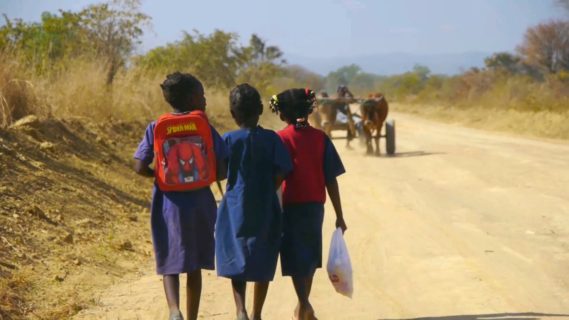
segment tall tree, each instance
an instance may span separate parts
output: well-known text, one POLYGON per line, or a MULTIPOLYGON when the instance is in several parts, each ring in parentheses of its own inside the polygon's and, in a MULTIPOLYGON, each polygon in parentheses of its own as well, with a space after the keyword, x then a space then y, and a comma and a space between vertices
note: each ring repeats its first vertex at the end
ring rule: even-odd
POLYGON ((341 67, 335 71, 329 73, 326 78, 326 89, 332 92, 336 92, 337 87, 340 85, 349 85, 352 81, 358 74, 362 73, 362 68, 355 64, 350 65, 341 67))
POLYGON ((143 27, 150 23, 150 17, 140 11, 140 0, 111 0, 110 2, 92 5, 83 10, 79 14, 81 17, 81 23, 88 35, 100 58, 104 60, 107 65, 107 85, 112 84, 114 78, 121 67, 125 65, 127 58, 131 55, 143 34, 143 27))
POLYGON ((279 75, 283 74, 284 71, 282 67, 286 62, 283 58, 283 52, 276 46, 268 46, 266 42, 254 33, 250 39, 249 46, 242 48, 237 55, 240 62, 240 69, 238 73, 238 80, 241 82, 248 82, 255 83, 255 87, 265 94, 272 90, 271 86, 275 78, 279 75))
POLYGON ((46 12, 42 13, 40 22, 25 22, 20 19, 11 20, 4 14, 5 23, 0 29, 0 50, 7 52, 18 53, 17 57, 28 67, 38 73, 44 73, 55 69, 58 64, 64 60, 82 54, 91 48, 85 40, 83 31, 80 25, 80 18, 78 14, 68 11, 60 10, 59 15, 46 12))
POLYGON ((46 12, 42 14, 40 22, 27 23, 19 19, 11 20, 5 16, 6 24, 0 27, 0 50, 17 52, 20 59, 34 70, 40 73, 55 70, 71 58, 78 56, 100 59, 107 65, 107 84, 111 84, 120 67, 124 65, 141 39, 144 25, 149 24, 150 18, 140 11, 140 0, 111 0, 105 3, 92 5, 78 12, 60 10, 58 14, 46 12))
POLYGON ((235 84, 238 70, 240 67, 240 61, 238 56, 241 52, 241 48, 237 44, 237 35, 233 33, 229 33, 219 30, 215 30, 211 35, 205 35, 195 31, 192 33, 185 32, 182 40, 160 47, 153 49, 146 54, 135 59, 135 65, 146 70, 155 72, 164 73, 175 71, 179 71, 190 72, 196 75, 206 86, 226 89, 235 84))
POLYGON ((282 66, 285 62, 282 58, 283 52, 276 46, 269 46, 260 38, 256 35, 252 36, 248 46, 241 46, 237 43, 238 35, 217 30, 208 36, 196 31, 184 34, 184 38, 180 41, 156 48, 144 55, 135 59, 135 65, 147 70, 159 72, 170 72, 176 70, 192 72, 202 80, 207 87, 226 89, 232 86, 237 82, 251 82, 261 91, 265 93, 276 76, 282 73, 282 66))
POLYGON ((413 68, 413 73, 415 73, 421 80, 422 81, 426 81, 429 77, 431 73, 431 70, 426 66, 418 64, 416 64, 413 68))
POLYGON ((553 73, 563 70, 569 70, 569 21, 550 21, 552 22, 543 23, 528 29, 525 35, 524 42, 518 49, 524 60, 528 64, 539 68, 546 72, 553 73))

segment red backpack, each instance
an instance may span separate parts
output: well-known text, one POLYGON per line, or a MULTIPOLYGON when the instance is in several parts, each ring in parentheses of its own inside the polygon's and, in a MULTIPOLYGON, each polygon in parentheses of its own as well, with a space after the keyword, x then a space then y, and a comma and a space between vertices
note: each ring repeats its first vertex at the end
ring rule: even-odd
POLYGON ((154 131, 154 150, 156 157, 155 177, 159 188, 163 191, 188 191, 207 187, 216 180, 216 161, 211 130, 207 117, 203 111, 192 111, 192 112, 180 115, 170 114, 164 114, 157 120, 154 131))

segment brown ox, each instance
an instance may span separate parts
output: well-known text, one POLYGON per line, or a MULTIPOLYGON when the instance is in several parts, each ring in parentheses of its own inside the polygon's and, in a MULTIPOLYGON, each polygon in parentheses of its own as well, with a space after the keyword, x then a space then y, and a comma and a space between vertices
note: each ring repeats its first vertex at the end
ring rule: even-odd
POLYGON ((368 99, 363 102, 360 107, 360 112, 362 117, 363 129, 365 137, 367 149, 367 154, 373 154, 372 138, 374 139, 376 148, 375 152, 376 156, 380 154, 379 140, 381 136, 381 131, 386 118, 388 114, 388 104, 383 94, 379 93, 370 94, 368 99))

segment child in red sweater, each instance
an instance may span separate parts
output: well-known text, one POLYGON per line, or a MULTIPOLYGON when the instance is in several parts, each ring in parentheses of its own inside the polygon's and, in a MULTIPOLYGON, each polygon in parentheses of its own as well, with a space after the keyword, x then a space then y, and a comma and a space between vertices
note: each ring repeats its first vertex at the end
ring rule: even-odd
POLYGON ((321 131, 310 126, 307 121, 308 116, 312 111, 315 100, 315 93, 308 89, 289 89, 271 98, 271 108, 289 125, 278 133, 290 153, 294 165, 292 173, 288 175, 283 184, 283 240, 281 248, 281 266, 283 275, 292 277, 293 282, 298 299, 298 303, 295 313, 295 319, 316 319, 309 298, 315 271, 322 266, 322 227, 324 212, 324 205, 327 190, 336 213, 336 227, 340 227, 344 232, 347 228, 343 216, 338 185, 336 177, 344 173, 345 169, 335 148, 330 139, 321 131))

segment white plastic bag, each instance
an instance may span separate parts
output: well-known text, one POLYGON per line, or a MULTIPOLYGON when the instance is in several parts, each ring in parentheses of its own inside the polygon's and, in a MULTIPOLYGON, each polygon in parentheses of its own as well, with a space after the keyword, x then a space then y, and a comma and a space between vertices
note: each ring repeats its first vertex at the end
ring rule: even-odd
POLYGON ((343 237, 342 230, 338 227, 333 233, 328 257, 327 268, 328 275, 336 291, 341 294, 351 298, 353 293, 353 279, 351 263, 346 244, 343 237))

